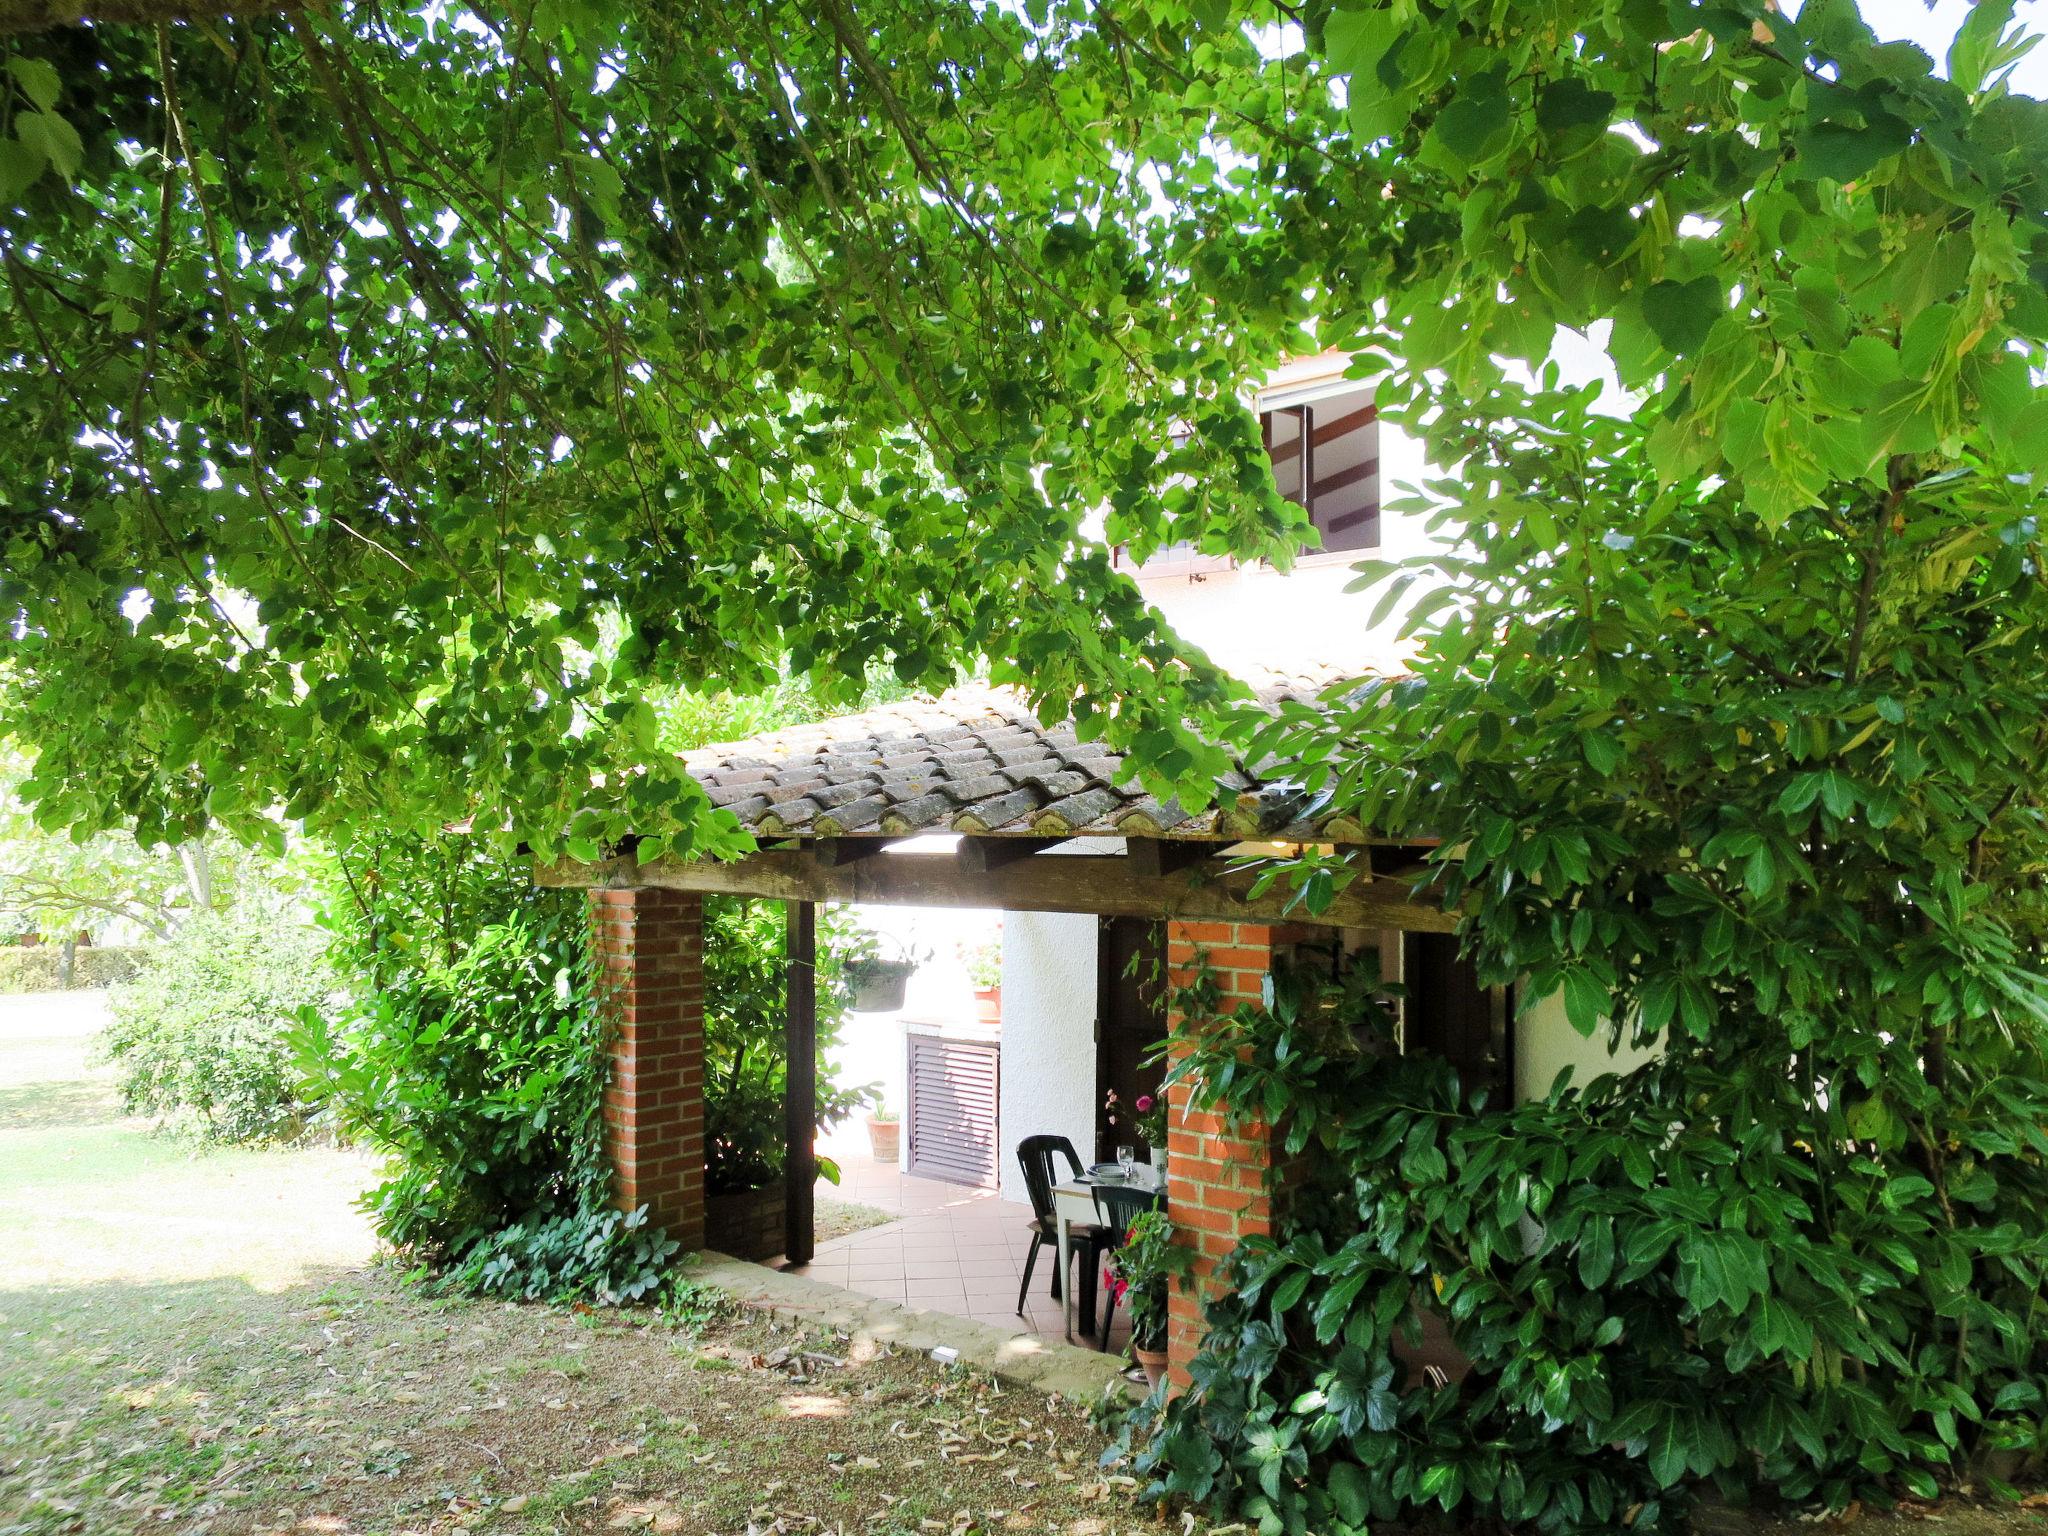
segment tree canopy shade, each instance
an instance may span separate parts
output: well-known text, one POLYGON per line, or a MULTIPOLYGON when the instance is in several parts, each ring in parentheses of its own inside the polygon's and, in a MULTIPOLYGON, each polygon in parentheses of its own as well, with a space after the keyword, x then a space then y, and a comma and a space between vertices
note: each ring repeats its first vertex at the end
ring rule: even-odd
POLYGON ((661 680, 757 687, 785 663, 857 694, 872 663, 935 686, 983 657, 1137 749, 1149 771, 1198 781, 1222 762, 1183 723, 1227 686, 1153 622, 1082 519, 1110 507, 1109 537, 1142 550, 1173 539, 1284 557, 1305 535, 1299 511, 1276 496, 1238 387, 1301 336, 1305 286, 1271 177, 1223 168, 1225 136, 1249 155, 1286 112, 1284 75, 1239 34, 1197 35, 1185 15, 842 2, 810 10, 538 2, 506 9, 184 7, 182 19, 22 29, 7 39, 0 127, 0 464, 12 678, 7 724, 40 752, 28 789, 51 824, 134 820, 144 838, 189 837, 208 818, 266 837, 278 809, 315 827, 367 817, 416 826, 476 813, 480 827, 586 848, 632 829, 683 849, 721 841, 717 820, 663 752, 641 690, 661 680))
MULTIPOLYGON (((651 831, 647 852, 730 841, 665 753, 641 691, 661 680, 759 686, 785 662, 853 692, 875 662, 928 685, 983 657, 1196 798, 1221 760, 1186 723, 1228 688, 1152 621, 1084 519, 1141 554, 1171 539, 1284 560, 1307 532, 1275 490, 1240 390, 1283 353, 1342 344, 1445 465, 1474 451, 1474 426, 1518 410, 1541 444, 1570 426, 1560 393, 1491 399, 1504 362, 1543 358, 1559 325, 1603 322, 1658 486, 1722 485, 1755 529, 1970 466, 2020 473, 2048 456, 2048 413, 2027 374, 2047 330, 2043 108, 2003 88, 2009 7, 1979 7, 1941 75, 1918 49, 1877 43, 1844 0, 1781 16, 1759 3, 1317 4, 1295 15, 1249 4, 825 5, 812 12, 537 0, 500 9, 188 7, 182 19, 62 26, 9 7, 0 167, 0 390, 12 671, 8 724, 40 749, 29 791, 56 824, 135 819, 144 837, 186 836, 207 817, 265 836, 274 816, 429 824, 461 814, 540 843, 651 831)), ((1469 530, 1528 514, 1529 540, 1498 557, 1544 560, 1582 488, 1555 462, 1517 498, 1464 504, 1469 530)), ((1632 538, 1603 504, 1584 523, 1632 538)))

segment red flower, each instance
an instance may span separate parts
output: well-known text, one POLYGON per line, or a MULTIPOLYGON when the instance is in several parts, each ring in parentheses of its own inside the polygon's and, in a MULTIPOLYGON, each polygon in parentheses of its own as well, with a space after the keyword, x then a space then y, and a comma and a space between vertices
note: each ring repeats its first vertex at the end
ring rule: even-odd
POLYGON ((1135 1101, 1135 1108, 1140 1113, 1148 1113, 1153 1107, 1154 1101, 1151 1095, 1139 1095, 1135 1101))

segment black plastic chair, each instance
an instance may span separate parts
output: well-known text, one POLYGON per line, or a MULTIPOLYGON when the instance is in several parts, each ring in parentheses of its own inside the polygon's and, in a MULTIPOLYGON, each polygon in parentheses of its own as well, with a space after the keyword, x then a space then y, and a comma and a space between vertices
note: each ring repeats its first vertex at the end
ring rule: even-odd
MULTIPOLYGON (((1032 1209, 1032 1240, 1020 1284, 1017 1311, 1022 1316, 1039 1248, 1051 1244, 1057 1254, 1058 1231, 1053 1189, 1064 1178, 1079 1178, 1084 1169, 1071 1141, 1062 1135, 1035 1135, 1019 1142, 1018 1153, 1032 1209), (1063 1158, 1067 1166, 1063 1173, 1055 1165, 1055 1157, 1063 1158)), ((1082 1256, 1081 1285, 1078 1298, 1082 1332, 1093 1332, 1096 1264, 1109 1239, 1101 1227, 1076 1228, 1069 1234, 1072 1251, 1082 1256)), ((1060 1300, 1064 1279, 1055 1263, 1050 1295, 1060 1300)))
MULTIPOLYGON (((1120 1248, 1126 1240, 1131 1222, 1139 1214, 1159 1207, 1163 1198, 1163 1191, 1134 1185, 1098 1184, 1093 1189, 1094 1202, 1101 1221, 1098 1229, 1106 1233, 1105 1248, 1110 1251, 1120 1248)), ((1099 1342, 1104 1349, 1108 1348, 1117 1295, 1112 1289, 1105 1297, 1099 1342)))

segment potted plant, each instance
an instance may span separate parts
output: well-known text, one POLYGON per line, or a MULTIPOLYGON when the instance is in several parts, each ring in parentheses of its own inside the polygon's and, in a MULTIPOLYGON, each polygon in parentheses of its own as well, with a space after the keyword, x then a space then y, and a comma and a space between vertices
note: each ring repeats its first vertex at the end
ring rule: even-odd
POLYGON ((969 952, 965 958, 965 966, 975 993, 978 1023, 991 1026, 999 1024, 1002 971, 1002 953, 999 941, 990 941, 969 952))
POLYGON ((1107 1257, 1109 1294, 1127 1310, 1131 1325, 1132 1351, 1151 1388, 1156 1389, 1167 1371, 1168 1289, 1177 1281, 1185 1287, 1192 1273, 1193 1253, 1173 1241, 1174 1227, 1163 1210, 1142 1211, 1132 1220, 1124 1243, 1107 1257))
POLYGON ((901 948, 895 956, 887 956, 875 951, 850 959, 843 974, 850 993, 852 1010, 862 1012, 887 1012, 899 1009, 904 1005, 907 981, 924 959, 907 948, 901 948))
POLYGON ((900 1115, 896 1110, 878 1104, 868 1115, 866 1121, 872 1155, 880 1163, 894 1163, 898 1160, 900 1143, 900 1115))

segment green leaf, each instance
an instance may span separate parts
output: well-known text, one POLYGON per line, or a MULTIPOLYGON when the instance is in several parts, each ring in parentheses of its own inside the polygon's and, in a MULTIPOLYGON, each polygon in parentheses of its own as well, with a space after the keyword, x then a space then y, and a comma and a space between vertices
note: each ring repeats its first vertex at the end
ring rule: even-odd
POLYGON ((1494 156, 1506 143, 1512 104, 1499 76, 1489 73, 1461 83, 1458 94, 1438 115, 1425 141, 1425 157, 1434 148, 1437 160, 1455 171, 1472 167, 1494 156))
POLYGON ((12 199, 28 189, 42 176, 48 165, 48 157, 39 144, 31 145, 12 138, 0 138, 0 198, 12 199))
POLYGON ((83 159, 84 147, 77 130, 62 117, 50 112, 17 113, 15 120, 15 134, 23 145, 32 151, 39 151, 50 166, 67 179, 75 175, 83 159))
POLYGON ((1580 77, 1572 76, 1543 86, 1536 97, 1536 118, 1539 129, 1546 134, 1558 134, 1576 127, 1605 127, 1611 120, 1617 99, 1612 93, 1590 87, 1580 77))
POLYGON ((1364 1526, 1371 1514, 1371 1482, 1364 1469, 1352 1462, 1338 1461, 1328 1470, 1326 1488, 1340 1519, 1351 1526, 1364 1526))
POLYGON ((1651 285, 1642 298, 1644 318, 1660 342, 1676 356, 1689 356, 1704 342, 1715 321, 1726 312, 1727 297, 1719 278, 1709 275, 1682 282, 1661 281, 1651 285))
POLYGON ((1563 987, 1567 1016, 1573 1028, 1581 1035, 1589 1037, 1605 1018, 1611 1006, 1611 994, 1592 972, 1582 967, 1573 967, 1564 972, 1563 987))
POLYGON ((1907 148, 1911 136, 1904 124, 1895 118, 1881 117, 1868 127, 1832 122, 1821 123, 1794 135, 1797 170, 1804 175, 1846 183, 1866 175, 1886 158, 1907 148))
POLYGON ((59 98, 62 84, 57 69, 46 60, 18 54, 8 58, 8 69, 17 85, 39 111, 50 113, 59 98))

